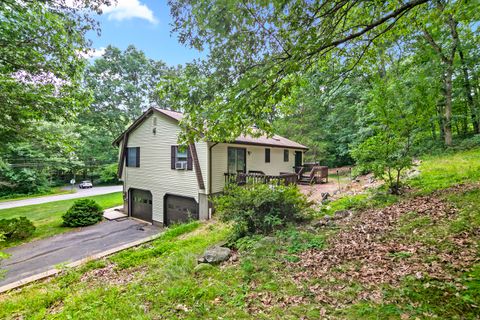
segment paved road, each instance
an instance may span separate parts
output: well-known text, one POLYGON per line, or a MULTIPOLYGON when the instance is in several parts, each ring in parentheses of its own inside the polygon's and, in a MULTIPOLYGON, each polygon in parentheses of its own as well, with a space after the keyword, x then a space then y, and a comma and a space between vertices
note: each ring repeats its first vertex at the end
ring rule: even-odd
POLYGON ((122 186, 112 186, 94 187, 90 189, 77 189, 77 193, 57 195, 39 197, 20 200, 16 200, 5 202, 0 202, 0 210, 3 209, 32 205, 64 200, 72 199, 90 196, 106 194, 111 193, 118 192, 122 191, 122 186))
POLYGON ((4 250, 10 257, 0 262, 0 270, 7 270, 5 277, 0 280, 0 287, 52 269, 60 264, 74 262, 91 256, 156 234, 161 232, 161 228, 134 220, 128 219, 123 220, 105 221, 96 225, 79 229, 78 231, 69 232, 4 250))

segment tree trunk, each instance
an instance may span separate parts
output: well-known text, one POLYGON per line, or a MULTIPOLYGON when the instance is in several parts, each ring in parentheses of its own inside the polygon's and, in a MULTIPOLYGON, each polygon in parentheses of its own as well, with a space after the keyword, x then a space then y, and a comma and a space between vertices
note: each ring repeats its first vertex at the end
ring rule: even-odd
POLYGON ((445 86, 445 102, 444 119, 444 123, 445 145, 450 146, 452 145, 452 126, 451 122, 452 114, 452 86, 453 64, 453 60, 451 64, 450 62, 446 67, 445 80, 444 82, 445 86))
POLYGON ((473 99, 471 86, 470 82, 468 69, 465 60, 463 50, 459 48, 458 50, 461 63, 462 69, 464 76, 464 87, 468 105, 470 109, 472 125, 473 125, 474 133, 476 134, 480 133, 480 125, 478 117, 477 108, 473 99))

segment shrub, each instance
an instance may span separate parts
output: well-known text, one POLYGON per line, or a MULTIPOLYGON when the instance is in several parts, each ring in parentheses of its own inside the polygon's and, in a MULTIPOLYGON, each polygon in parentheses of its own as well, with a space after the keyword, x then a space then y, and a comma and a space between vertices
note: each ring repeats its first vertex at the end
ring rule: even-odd
POLYGON ((100 205, 93 200, 89 199, 82 199, 74 202, 71 208, 62 216, 63 220, 63 225, 69 227, 76 227, 87 226, 92 225, 102 220, 103 215, 103 211, 100 205))
POLYGON ((462 140, 455 148, 457 150, 467 150, 475 148, 479 146, 480 146, 480 134, 478 134, 473 136, 462 140))
POLYGON ((25 239, 31 236, 34 232, 36 228, 30 220, 25 217, 18 217, 20 218, 4 219, 0 219, 0 235, 6 240, 20 240, 25 239))
POLYGON ((295 185, 288 186, 278 185, 256 184, 250 184, 243 187, 235 185, 231 185, 227 187, 224 194, 213 199, 215 207, 220 216, 220 220, 233 222, 233 233, 230 240, 234 241, 242 237, 255 234, 267 234, 286 225, 287 223, 301 221, 310 217, 310 204, 307 199, 299 190, 295 185))

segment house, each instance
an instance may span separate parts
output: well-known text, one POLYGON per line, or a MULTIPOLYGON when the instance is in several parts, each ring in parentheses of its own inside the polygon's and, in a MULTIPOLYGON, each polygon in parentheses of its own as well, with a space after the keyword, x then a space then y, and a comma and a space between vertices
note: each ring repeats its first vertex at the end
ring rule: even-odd
POLYGON ((209 206, 209 196, 221 193, 224 189, 226 179, 229 173, 258 173, 277 176, 284 172, 294 172, 294 167, 302 166, 303 154, 307 147, 277 135, 270 137, 264 136, 258 137, 242 136, 230 143, 197 142, 184 149, 178 146, 177 139, 181 129, 178 124, 182 117, 182 113, 152 107, 145 112, 120 136, 112 143, 119 147, 119 160, 118 175, 124 186, 124 210, 132 217, 154 223, 165 225, 175 222, 181 222, 191 218, 196 219, 208 219, 210 215, 209 206))

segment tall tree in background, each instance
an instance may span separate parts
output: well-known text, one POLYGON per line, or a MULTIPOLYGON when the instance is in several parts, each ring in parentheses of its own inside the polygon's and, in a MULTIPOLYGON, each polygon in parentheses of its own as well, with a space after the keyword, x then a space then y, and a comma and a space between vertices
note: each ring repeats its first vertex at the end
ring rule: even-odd
POLYGON ((49 120, 72 117, 88 100, 88 96, 80 90, 78 85, 85 63, 80 54, 88 49, 89 43, 85 36, 86 32, 96 29, 96 25, 86 12, 100 12, 100 6, 110 1, 100 0, 71 1, 63 0, 41 1, 34 0, 30 1, 0 0, 0 102, 2 109, 0 116, 0 141, 12 140, 16 136, 22 134, 24 129, 28 127, 29 121, 42 119, 49 120))
POLYGON ((90 95, 79 85, 86 62, 82 56, 89 48, 90 43, 85 36, 89 30, 98 30, 97 24, 90 15, 94 13, 100 13, 102 4, 110 4, 109 0, 52 0, 48 1, 34 0, 25 1, 9 0, 0 0, 0 194, 16 192, 28 193, 41 191, 47 188, 47 177, 51 177, 52 170, 62 171, 71 169, 71 163, 76 160, 72 153, 76 136, 75 129, 67 123, 75 120, 76 116, 90 101, 90 95))
MULTIPOLYGON (((195 128, 208 127, 207 139, 216 141, 224 138, 224 132, 230 132, 233 137, 249 130, 250 126, 255 123, 261 129, 272 132, 271 119, 280 112, 285 98, 289 97, 303 75, 313 66, 324 60, 328 53, 333 53, 344 62, 345 70, 338 70, 337 74, 341 74, 355 66, 376 39, 392 30, 399 21, 411 18, 420 7, 432 7, 428 0, 367 2, 363 1, 269 1, 265 2, 216 0, 207 2, 199 0, 169 0, 174 22, 174 31, 179 32, 180 41, 196 48, 209 48, 208 63, 199 67, 197 86, 203 89, 207 86, 216 90, 200 104, 188 103, 188 93, 177 92, 178 99, 185 107, 187 115, 185 121, 195 128)), ((177 85, 178 91, 188 89, 189 85, 177 85)), ((191 138, 199 138, 195 131, 191 131, 191 138)), ((193 81, 185 78, 181 82, 188 83, 193 81)))

